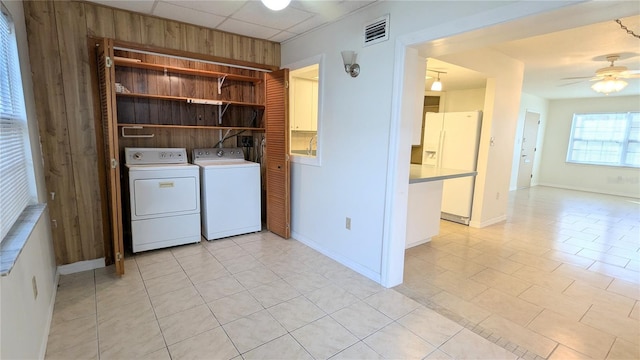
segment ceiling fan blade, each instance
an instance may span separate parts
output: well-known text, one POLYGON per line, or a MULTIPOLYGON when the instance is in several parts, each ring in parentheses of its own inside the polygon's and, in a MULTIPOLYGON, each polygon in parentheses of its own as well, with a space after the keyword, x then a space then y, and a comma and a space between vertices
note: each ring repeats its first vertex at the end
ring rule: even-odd
POLYGON ((575 81, 568 83, 556 85, 559 87, 564 87, 573 85, 581 83, 583 83, 588 80, 578 80, 580 81, 575 81))
POLYGON ((640 78, 640 70, 629 70, 621 73, 619 75, 620 78, 640 78))
POLYGON ((561 80, 572 80, 585 79, 589 79, 593 77, 591 76, 581 76, 579 77, 568 77, 560 79, 561 80))

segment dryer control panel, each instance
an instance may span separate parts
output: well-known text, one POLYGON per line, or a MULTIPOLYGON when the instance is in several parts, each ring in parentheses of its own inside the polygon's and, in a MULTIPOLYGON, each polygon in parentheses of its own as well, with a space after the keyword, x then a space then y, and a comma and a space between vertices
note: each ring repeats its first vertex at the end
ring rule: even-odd
POLYGON ((193 149, 193 158, 194 162, 201 160, 243 160, 245 159, 243 150, 240 148, 207 148, 203 149, 193 149))
POLYGON ((125 148, 125 163, 129 165, 141 165, 164 164, 188 164, 186 148, 125 148))

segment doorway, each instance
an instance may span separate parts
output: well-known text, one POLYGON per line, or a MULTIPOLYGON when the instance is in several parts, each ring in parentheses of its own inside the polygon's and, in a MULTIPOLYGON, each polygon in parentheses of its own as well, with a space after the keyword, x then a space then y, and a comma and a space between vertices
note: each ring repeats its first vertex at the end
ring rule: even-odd
POLYGON ((518 169, 517 186, 518 189, 528 188, 531 186, 531 182, 533 175, 533 171, 539 125, 540 123, 540 114, 535 112, 526 111, 524 124, 523 135, 521 141, 521 148, 519 165, 518 169))

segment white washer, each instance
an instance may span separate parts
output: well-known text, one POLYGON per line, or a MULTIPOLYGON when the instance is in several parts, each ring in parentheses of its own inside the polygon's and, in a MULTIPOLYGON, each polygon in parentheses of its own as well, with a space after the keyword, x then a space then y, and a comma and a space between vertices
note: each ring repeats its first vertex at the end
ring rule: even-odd
POLYGON ((212 240, 230 236, 260 231, 262 227, 261 216, 260 164, 244 160, 244 154, 241 148, 213 148, 211 149, 193 149, 193 156, 194 164, 200 166, 201 184, 202 224, 202 235, 208 240, 212 240))
POLYGON ((134 253, 142 251, 198 242, 201 240, 199 228, 200 218, 200 199, 199 168, 187 162, 187 154, 185 148, 125 148, 126 165, 128 169, 131 218, 132 245, 134 253))

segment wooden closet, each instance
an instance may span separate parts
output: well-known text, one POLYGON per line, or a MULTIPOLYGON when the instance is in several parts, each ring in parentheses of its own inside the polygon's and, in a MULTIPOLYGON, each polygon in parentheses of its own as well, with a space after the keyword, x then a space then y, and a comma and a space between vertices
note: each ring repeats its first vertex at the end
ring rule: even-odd
POLYGON ((185 147, 190 157, 194 148, 231 147, 242 147, 249 136, 253 147, 244 147, 249 160, 262 163, 263 219, 269 230, 285 238, 290 238, 290 180, 288 126, 288 71, 262 65, 219 58, 206 58, 189 53, 116 42, 110 39, 92 39, 95 46, 95 86, 100 105, 100 124, 96 124, 97 142, 104 150, 99 164, 103 202, 104 222, 109 227, 104 231, 113 243, 113 259, 118 274, 124 274, 124 236, 127 226, 127 202, 122 196, 124 164, 120 162, 125 147, 185 147))

